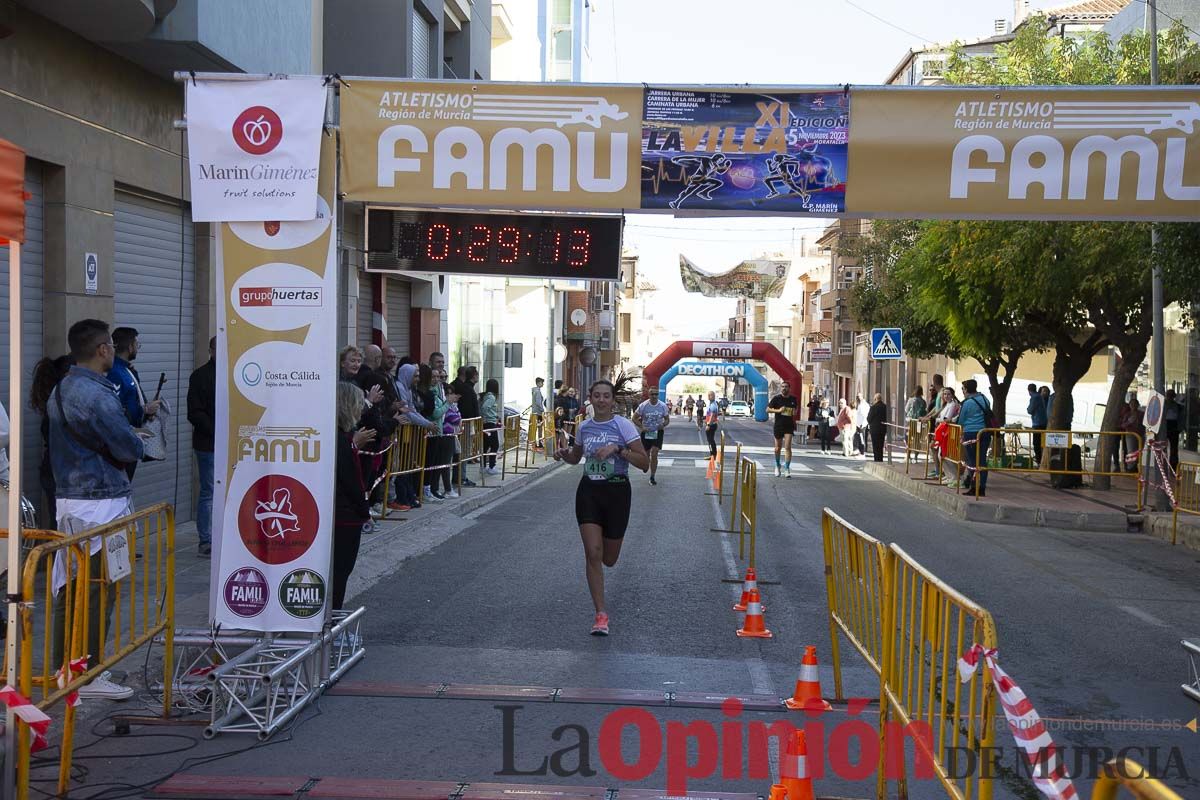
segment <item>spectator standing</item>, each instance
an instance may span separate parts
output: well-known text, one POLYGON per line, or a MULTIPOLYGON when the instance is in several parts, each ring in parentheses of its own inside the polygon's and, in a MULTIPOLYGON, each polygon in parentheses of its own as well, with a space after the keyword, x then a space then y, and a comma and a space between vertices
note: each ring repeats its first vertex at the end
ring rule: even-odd
POLYGON ((977 391, 977 383, 973 378, 963 381, 964 398, 960 406, 957 423, 962 427, 962 437, 964 470, 968 476, 963 483, 963 488, 969 491, 974 491, 974 482, 978 480, 978 496, 985 496, 988 472, 985 461, 991 434, 984 429, 989 428, 992 414, 990 403, 985 396, 977 391), (976 475, 976 463, 982 466, 976 475))
MULTIPOLYGON (((156 414, 161 404, 160 400, 147 401, 141 386, 138 373, 132 362, 136 359, 140 350, 139 332, 131 327, 118 327, 113 330, 111 336, 116 352, 112 365, 107 373, 108 380, 117 387, 119 399, 124 409, 129 422, 135 429, 143 426, 147 418, 152 417, 156 414)), ((138 463, 134 461, 126 466, 128 477, 132 480, 138 463)))
POLYGON ((855 436, 855 446, 858 454, 865 458, 867 446, 869 405, 860 393, 855 396, 854 417, 856 431, 855 436))
POLYGON ((191 373, 187 397, 187 419, 193 427, 192 445, 198 469, 199 487, 196 516, 198 536, 198 554, 203 557, 211 556, 212 513, 214 486, 214 462, 216 382, 215 348, 217 337, 211 337, 209 344, 209 360, 191 373))
POLYGON ((1168 445, 1169 464, 1174 469, 1178 468, 1179 458, 1178 452, 1181 427, 1181 421, 1183 417, 1183 408, 1176 398, 1176 392, 1173 388, 1166 390, 1164 394, 1165 398, 1162 417, 1164 430, 1168 445))
MULTIPOLYGON (((131 513, 131 486, 127 465, 138 462, 144 455, 144 443, 132 427, 114 386, 107 378, 115 363, 115 348, 107 323, 87 318, 72 325, 67 335, 74 364, 52 393, 47 408, 50 425, 50 452, 56 487, 56 507, 59 529, 70 535, 101 526, 131 513)), ((96 666, 101 649, 100 626, 111 632, 110 622, 117 591, 110 587, 102 604, 101 587, 103 576, 92 580, 88 589, 88 633, 86 647, 89 668, 96 666)), ((55 596, 52 665, 65 666, 64 644, 67 636, 66 603, 66 568, 60 556, 55 564, 51 588, 55 596)), ((134 694, 132 689, 112 682, 105 672, 79 691, 81 696, 125 700, 134 694)), ((89 539, 90 575, 105 576, 102 537, 89 539)))
POLYGON ((880 393, 876 393, 868 410, 867 419, 867 425, 871 438, 874 462, 883 462, 886 429, 887 407, 880 393))
POLYGON ((827 398, 823 397, 819 399, 815 415, 817 434, 820 440, 821 452, 826 453, 831 452, 831 444, 834 438, 833 429, 833 413, 827 398))
MULTIPOLYGON (((476 388, 480 378, 478 368, 472 365, 468 365, 458 368, 456 380, 450 384, 451 390, 460 397, 457 403, 458 410, 463 420, 481 418, 480 396, 476 388)), ((455 471, 464 470, 461 482, 464 487, 472 487, 477 485, 466 476, 464 465, 457 465, 455 471)), ((456 473, 455 480, 459 479, 456 473)))
POLYGON ((335 467, 335 505, 331 592, 331 608, 337 610, 343 607, 348 579, 356 563, 364 527, 372 525, 367 480, 362 468, 363 462, 361 449, 375 441, 376 431, 358 426, 365 409, 365 395, 358 386, 349 382, 339 382, 337 386, 336 417, 338 428, 335 467))
MULTIPOLYGON (((1026 408, 1031 420, 1031 428, 1037 431, 1045 431, 1048 424, 1048 395, 1044 395, 1033 382, 1027 386, 1030 399, 1026 408)), ((1042 453, 1043 433, 1034 432, 1032 436, 1032 444, 1035 464, 1041 464, 1042 453)))
POLYGON ((953 389, 943 388, 940 400, 941 409, 938 414, 933 437, 937 446, 933 450, 935 465, 939 472, 947 472, 943 477, 943 485, 953 486, 958 476, 951 476, 945 468, 943 456, 948 455, 956 456, 960 454, 948 454, 944 446, 948 435, 948 426, 956 421, 960 412, 960 407, 953 389))
POLYGON ((836 418, 836 425, 842 437, 843 457, 850 458, 854 456, 854 432, 855 426, 853 413, 845 399, 839 399, 839 408, 836 418))
POLYGON ((545 414, 545 409, 546 399, 543 393, 543 389, 545 382, 544 378, 535 378, 535 385, 531 391, 531 414, 545 414))
POLYGON ((30 396, 30 407, 41 416, 40 431, 43 447, 42 458, 39 468, 39 483, 46 500, 47 514, 46 519, 52 520, 56 519, 55 481, 50 456, 48 401, 54 389, 70 369, 70 356, 63 355, 53 359, 47 357, 42 359, 34 366, 30 396))
POLYGON ((496 466, 497 462, 496 455, 500 447, 500 432, 503 426, 498 398, 499 392, 499 384, 497 379, 491 378, 486 382, 485 391, 480 398, 479 403, 484 432, 484 450, 485 456, 484 473, 491 475, 500 474, 501 470, 496 466))
MULTIPOLYGON (((427 435, 435 429, 435 424, 423 415, 424 401, 417 391, 417 384, 419 380, 419 365, 409 362, 398 367, 395 385, 402 405, 401 420, 402 424, 421 428, 422 435, 427 435)), ((396 510, 405 510, 421 507, 422 485, 419 471, 396 477, 396 510)), ((428 444, 427 442, 426 457, 428 459, 428 444)))
POLYGON ((921 420, 926 414, 928 409, 923 394, 922 386, 918 385, 914 389, 905 406, 905 416, 906 420, 921 420))

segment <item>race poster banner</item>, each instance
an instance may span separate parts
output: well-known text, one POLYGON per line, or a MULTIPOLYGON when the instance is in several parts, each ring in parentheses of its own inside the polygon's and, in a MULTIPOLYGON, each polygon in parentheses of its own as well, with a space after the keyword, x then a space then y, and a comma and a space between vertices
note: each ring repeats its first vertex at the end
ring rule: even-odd
POLYGON ((194 221, 314 220, 317 214, 317 179, 327 91, 322 78, 293 78, 284 80, 213 81, 193 80, 186 83, 186 108, 192 212, 194 221))
POLYGON ((318 218, 304 222, 238 222, 219 226, 217 272, 218 317, 216 454, 215 459, 213 584, 210 593, 210 620, 231 629, 308 632, 320 630, 325 619, 330 572, 334 501, 337 289, 336 285, 335 154, 333 137, 322 137, 318 218))
POLYGON ((681 281, 686 291, 701 294, 706 297, 744 297, 759 301, 782 296, 790 261, 785 260, 767 259, 744 260, 732 269, 718 274, 707 273, 681 253, 680 258, 681 281))
POLYGON ((591 84, 468 83, 356 80, 341 88, 340 129, 342 144, 342 190, 348 199, 403 204, 489 208, 611 210, 638 207, 642 88, 591 84))
POLYGON ((846 211, 855 215, 915 218, 1059 219, 1130 220, 1148 219, 1192 221, 1200 218, 1200 95, 1194 86, 1166 88, 979 88, 852 89, 854 115, 850 140, 851 177, 846 211))
POLYGON ((843 90, 811 91, 750 91, 730 89, 646 88, 642 136, 642 208, 647 210, 702 211, 706 210, 828 214, 844 212, 847 168, 847 142, 851 96, 843 90))

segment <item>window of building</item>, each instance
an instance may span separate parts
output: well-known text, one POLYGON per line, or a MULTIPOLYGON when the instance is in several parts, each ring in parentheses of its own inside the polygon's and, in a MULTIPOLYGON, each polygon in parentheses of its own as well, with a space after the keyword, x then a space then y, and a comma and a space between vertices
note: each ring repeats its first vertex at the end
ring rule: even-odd
POLYGON ((622 343, 630 343, 632 340, 632 315, 629 313, 620 313, 620 338, 622 343))

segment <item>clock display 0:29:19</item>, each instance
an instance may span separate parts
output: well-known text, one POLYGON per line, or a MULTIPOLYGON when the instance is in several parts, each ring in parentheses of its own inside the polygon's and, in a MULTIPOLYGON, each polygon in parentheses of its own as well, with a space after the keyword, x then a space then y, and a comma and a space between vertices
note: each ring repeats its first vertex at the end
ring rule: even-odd
POLYGON ((514 265, 519 263, 550 267, 582 268, 590 264, 592 257, 592 232, 582 225, 558 224, 523 227, 507 221, 490 224, 478 220, 456 225, 441 221, 424 222, 402 222, 397 225, 397 257, 425 263, 449 263, 514 265))

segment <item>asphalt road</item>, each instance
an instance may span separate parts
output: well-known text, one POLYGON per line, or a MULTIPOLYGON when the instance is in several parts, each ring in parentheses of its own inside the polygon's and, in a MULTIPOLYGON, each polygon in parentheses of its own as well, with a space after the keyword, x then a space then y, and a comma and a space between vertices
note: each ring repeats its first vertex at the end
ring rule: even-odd
MULTIPOLYGON (((1176 764, 1168 782, 1186 796, 1200 796, 1200 736, 1168 722, 1191 720, 1200 709, 1178 690, 1186 669, 1179 638, 1200 633, 1200 555, 1137 534, 1096 534, 968 523, 943 516, 861 472, 862 462, 797 447, 792 478, 774 478, 760 468, 758 564, 771 640, 743 640, 733 635, 741 617, 731 610, 741 569, 734 538, 709 531, 727 511, 705 494, 702 435, 684 417, 672 419, 657 487, 636 476, 631 524, 619 564, 607 574, 612 636, 588 636, 592 616, 572 504, 579 468, 561 467, 519 493, 469 515, 462 532, 399 568, 353 602, 367 606, 367 657, 346 680, 782 695, 790 692, 805 644, 817 645, 825 694, 833 694, 819 520, 822 508, 829 507, 884 542, 895 542, 951 585, 991 611, 998 625, 1001 661, 1044 717, 1074 721, 1052 732, 1060 747, 1152 748, 1159 769, 1176 764), (1135 730, 1131 720, 1155 722, 1151 730, 1135 730)), ((194 766, 199 774, 339 776, 664 788, 668 778, 665 756, 642 780, 620 780, 604 767, 601 727, 617 704, 326 696, 284 742, 194 766), (573 771, 585 751, 592 774, 522 774, 585 736, 588 742, 560 757, 560 773, 573 771)), ((173 769, 181 758, 105 759, 157 747, 152 740, 109 739, 93 746, 90 781, 148 779, 173 769)), ((724 429, 764 466, 771 465, 769 424, 730 419, 724 429)), ((766 793, 771 779, 717 775, 691 779, 689 789, 766 793)), ((717 709, 649 708, 648 712, 669 735, 668 723, 730 723, 717 709)), ((847 695, 873 697, 878 684, 864 662, 843 646, 847 695)), ((874 797, 874 778, 854 781, 827 775, 818 784, 819 796, 874 797)), ((1031 784, 1009 776, 995 782, 995 797, 1035 797, 1031 784)), ((189 755, 219 755, 247 745, 245 740, 226 738, 199 744, 189 755)), ((910 781, 913 798, 945 797, 935 781, 910 781)), ((627 728, 620 749, 629 764, 637 760, 636 736, 627 728)), ((776 721, 782 714, 745 712, 735 722, 776 721)), ((1012 740, 1002 725, 995 738, 1012 764, 1012 740)), ((1076 787, 1086 796, 1092 781, 1080 778, 1076 787)), ((1145 749, 1132 755, 1145 764, 1153 754, 1145 749)))

